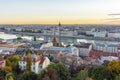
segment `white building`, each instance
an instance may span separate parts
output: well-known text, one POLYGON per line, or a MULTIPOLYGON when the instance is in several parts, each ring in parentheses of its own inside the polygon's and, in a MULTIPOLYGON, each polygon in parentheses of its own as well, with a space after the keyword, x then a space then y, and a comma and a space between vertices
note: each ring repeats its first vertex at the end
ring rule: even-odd
MULTIPOLYGON (((78 34, 79 33, 75 30, 76 31, 63 30, 65 31, 59 31, 61 32, 56 31, 56 35, 59 36, 59 35, 62 36, 74 36, 78 34)), ((53 35, 53 31, 44 30, 44 35, 53 35)))
POLYGON ((107 44, 99 43, 95 43, 94 50, 97 50, 105 52, 118 53, 118 44, 107 44))
MULTIPOLYGON (((45 69, 50 63, 50 59, 49 61, 48 57, 38 56, 34 54, 32 56, 32 60, 31 71, 38 74, 39 73, 45 69)), ((25 70, 26 68, 26 64, 27 64, 26 60, 26 56, 23 56, 19 62, 19 68, 20 66, 21 70, 25 70)))
POLYGON ((21 30, 22 32, 22 28, 16 28, 16 31, 20 32, 21 30))
POLYGON ((94 37, 106 37, 107 32, 105 31, 102 31, 98 32, 94 32, 94 37))
POLYGON ((11 29, 12 28, 6 27, 5 30, 10 31, 11 29))
POLYGON ((108 37, 111 38, 120 38, 120 33, 108 33, 108 37))
POLYGON ((82 56, 89 56, 89 53, 92 49, 92 44, 90 43, 83 43, 76 45, 72 45, 78 48, 79 50, 79 55, 82 56))
POLYGON ((53 43, 51 42, 43 44, 42 44, 40 48, 40 49, 53 46, 53 43))
POLYGON ((86 34, 89 35, 93 35, 95 37, 106 37, 107 33, 107 31, 103 31, 94 29, 91 29, 91 31, 86 31, 86 34))

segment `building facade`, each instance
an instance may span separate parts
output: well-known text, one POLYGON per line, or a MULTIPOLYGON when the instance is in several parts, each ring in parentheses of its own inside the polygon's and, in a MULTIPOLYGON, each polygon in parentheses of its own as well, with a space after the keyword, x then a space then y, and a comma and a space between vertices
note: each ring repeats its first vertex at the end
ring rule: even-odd
POLYGON ((118 44, 107 44, 99 43, 95 43, 94 50, 97 50, 105 52, 118 53, 118 44))
MULTIPOLYGON (((43 71, 50 63, 50 59, 49 61, 48 57, 38 56, 34 54, 33 53, 32 58, 31 71, 38 74, 39 72, 40 74, 42 70, 43 71)), ((25 70, 26 68, 27 63, 26 58, 26 56, 23 56, 19 62, 19 66, 21 70, 25 70)))

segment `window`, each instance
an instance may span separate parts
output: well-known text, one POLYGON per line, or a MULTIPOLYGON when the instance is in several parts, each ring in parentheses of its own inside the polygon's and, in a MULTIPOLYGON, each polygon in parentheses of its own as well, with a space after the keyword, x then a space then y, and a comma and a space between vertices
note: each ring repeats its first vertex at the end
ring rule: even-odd
POLYGON ((42 68, 42 65, 40 65, 40 68, 42 68))
POLYGON ((25 70, 25 65, 24 68, 25 70))
POLYGON ((33 65, 35 65, 35 62, 33 62, 33 65))
POLYGON ((22 66, 19 66, 19 68, 22 68, 22 66))
POLYGON ((21 64, 21 61, 18 63, 21 64))
POLYGON ((33 67, 33 70, 35 70, 35 67, 33 67))

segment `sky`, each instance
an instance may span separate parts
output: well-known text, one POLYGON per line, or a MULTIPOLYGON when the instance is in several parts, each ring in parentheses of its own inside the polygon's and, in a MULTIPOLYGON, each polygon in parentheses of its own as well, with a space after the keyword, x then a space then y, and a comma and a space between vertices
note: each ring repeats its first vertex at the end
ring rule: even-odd
POLYGON ((120 0, 0 0, 0 24, 58 24, 59 21, 64 24, 120 24, 120 0))

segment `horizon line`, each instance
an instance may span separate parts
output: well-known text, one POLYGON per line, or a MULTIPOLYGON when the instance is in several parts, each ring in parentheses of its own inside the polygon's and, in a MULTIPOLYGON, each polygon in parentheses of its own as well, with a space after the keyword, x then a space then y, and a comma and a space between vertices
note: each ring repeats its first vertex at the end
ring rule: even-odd
MULTIPOLYGON (((41 23, 3 23, 5 24, 0 23, 0 25, 58 25, 59 23, 45 23, 47 24, 41 23)), ((85 23, 87 24, 79 23, 74 23, 76 24, 71 23, 67 24, 69 23, 61 23, 63 25, 120 25, 120 23, 116 24, 103 23, 96 24, 88 23, 90 24, 85 23)))

